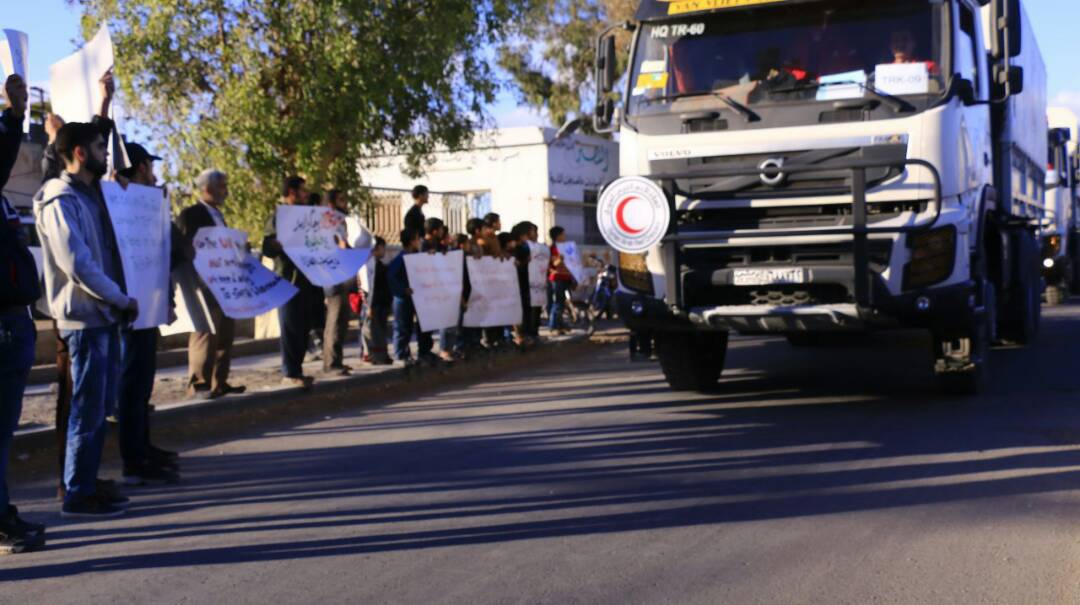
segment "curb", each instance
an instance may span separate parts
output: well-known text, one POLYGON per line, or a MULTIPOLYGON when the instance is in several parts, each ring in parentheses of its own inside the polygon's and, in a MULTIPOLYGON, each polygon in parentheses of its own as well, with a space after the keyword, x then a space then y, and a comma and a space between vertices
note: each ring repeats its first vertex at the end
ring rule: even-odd
MULTIPOLYGON (((155 410, 151 416, 155 441, 165 443, 191 436, 202 438, 225 435, 267 424, 290 422, 331 412, 363 409, 381 403, 389 397, 397 398, 490 376, 494 372, 519 368, 523 359, 539 364, 579 355, 614 341, 605 335, 592 339, 581 335, 567 340, 550 342, 528 352, 506 351, 486 354, 476 359, 438 368, 397 368, 377 373, 353 376, 316 383, 308 390, 289 389, 255 392, 209 400, 199 400, 155 410)), ((44 459, 52 461, 56 458, 56 437, 54 427, 41 427, 15 433, 12 445, 12 467, 34 467, 44 459)), ((109 437, 104 458, 116 457, 115 439, 109 437)))

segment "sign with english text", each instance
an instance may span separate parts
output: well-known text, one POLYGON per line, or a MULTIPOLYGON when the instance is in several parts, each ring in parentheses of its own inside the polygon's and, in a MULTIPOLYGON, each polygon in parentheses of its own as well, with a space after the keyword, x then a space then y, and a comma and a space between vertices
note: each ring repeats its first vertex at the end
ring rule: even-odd
POLYGON ((225 315, 234 319, 243 319, 258 316, 283 305, 298 292, 297 288, 277 274, 263 266, 248 250, 246 233, 225 227, 203 227, 198 230, 194 239, 195 256, 194 265, 199 276, 210 290, 225 315))

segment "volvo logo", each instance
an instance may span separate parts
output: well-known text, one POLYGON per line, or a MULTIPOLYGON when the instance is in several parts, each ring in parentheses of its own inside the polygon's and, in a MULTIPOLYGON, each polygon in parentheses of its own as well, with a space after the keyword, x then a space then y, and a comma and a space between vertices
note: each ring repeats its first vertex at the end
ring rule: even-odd
POLYGON ((759 177, 760 181, 765 185, 772 187, 776 187, 782 184, 786 180, 786 175, 782 169, 785 161, 784 158, 771 158, 762 162, 758 167, 760 172, 759 177))

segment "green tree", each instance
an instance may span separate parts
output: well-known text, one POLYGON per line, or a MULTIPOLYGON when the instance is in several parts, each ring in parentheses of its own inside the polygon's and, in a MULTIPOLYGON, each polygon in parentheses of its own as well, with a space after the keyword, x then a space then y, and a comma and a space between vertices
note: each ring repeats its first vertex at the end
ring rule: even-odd
MULTIPOLYGON (((559 126, 572 116, 590 116, 595 102, 594 85, 595 38, 608 25, 631 20, 638 4, 638 0, 546 0, 532 6, 518 37, 500 50, 499 65, 510 74, 520 102, 544 112, 551 126, 559 126)), ((619 73, 624 68, 630 35, 623 31, 617 38, 617 46, 621 51, 619 73)), ((590 121, 583 126, 585 130, 592 130, 590 121)))
POLYGON ((528 7, 525 0, 69 0, 83 8, 83 34, 92 34, 103 23, 108 26, 114 42, 122 98, 128 111, 150 131, 154 144, 169 154, 166 170, 169 179, 184 186, 204 167, 215 166, 229 172, 231 195, 226 211, 233 224, 257 237, 276 200, 282 176, 299 173, 314 187, 337 187, 360 197, 360 170, 366 158, 392 151, 406 154, 414 172, 437 147, 461 148, 469 144, 473 129, 489 121, 484 109, 493 102, 499 83, 490 59, 491 47, 506 38, 528 7))

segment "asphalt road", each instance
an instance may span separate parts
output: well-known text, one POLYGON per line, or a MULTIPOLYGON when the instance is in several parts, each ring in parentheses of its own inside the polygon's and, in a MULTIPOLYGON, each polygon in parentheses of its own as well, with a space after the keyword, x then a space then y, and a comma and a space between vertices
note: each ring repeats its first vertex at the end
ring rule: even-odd
POLYGON ((7 603, 794 603, 1080 603, 1080 395, 1080 305, 1047 311, 1042 341, 1036 348, 995 351, 992 393, 976 399, 945 398, 934 391, 926 342, 905 335, 844 347, 796 349, 777 339, 740 339, 733 343, 726 375, 716 393, 672 395, 654 364, 628 364, 621 346, 597 347, 595 354, 438 392, 421 398, 211 444, 188 444, 182 486, 138 490, 129 518, 93 523, 61 522, 46 483, 17 486, 16 496, 29 517, 50 523, 51 546, 44 553, 0 558, 0 602, 7 603))

